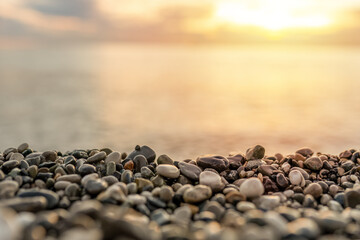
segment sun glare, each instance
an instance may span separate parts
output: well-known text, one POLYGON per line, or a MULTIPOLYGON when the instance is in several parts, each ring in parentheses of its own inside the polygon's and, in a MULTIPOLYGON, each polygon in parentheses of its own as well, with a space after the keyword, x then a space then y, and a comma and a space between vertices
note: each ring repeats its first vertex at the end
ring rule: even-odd
POLYGON ((326 14, 317 12, 308 12, 298 8, 293 5, 287 5, 285 4, 280 7, 277 5, 263 5, 256 7, 252 7, 235 2, 224 2, 217 5, 216 17, 221 20, 224 21, 239 25, 247 25, 261 27, 269 30, 274 31, 292 28, 314 28, 323 27, 329 25, 331 22, 330 18, 326 14))

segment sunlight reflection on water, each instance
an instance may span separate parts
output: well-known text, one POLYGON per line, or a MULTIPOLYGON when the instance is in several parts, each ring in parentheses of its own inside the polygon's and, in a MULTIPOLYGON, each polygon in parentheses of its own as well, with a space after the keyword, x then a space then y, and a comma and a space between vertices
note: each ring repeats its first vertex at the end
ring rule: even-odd
POLYGON ((204 153, 215 153, 226 154, 231 151, 245 151, 247 147, 256 144, 263 144, 270 154, 278 151, 289 153, 303 146, 311 146, 314 150, 335 153, 350 147, 359 148, 360 130, 358 122, 360 115, 360 48, 350 48, 345 49, 324 47, 311 48, 249 47, 209 47, 136 45, 112 45, 104 46, 70 47, 54 49, 33 49, 21 51, 2 51, 0 59, 0 111, 0 149, 17 145, 26 140, 36 149, 56 148, 62 150, 108 146, 121 151, 129 151, 137 144, 149 144, 159 153, 166 153, 177 158, 192 158, 204 153))

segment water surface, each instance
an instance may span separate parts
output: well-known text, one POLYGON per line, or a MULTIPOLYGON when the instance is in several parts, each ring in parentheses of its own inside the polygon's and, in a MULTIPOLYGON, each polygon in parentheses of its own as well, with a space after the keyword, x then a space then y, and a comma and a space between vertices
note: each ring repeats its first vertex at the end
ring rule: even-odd
POLYGON ((233 151, 245 151, 250 145, 263 144, 269 154, 277 152, 290 153, 302 146, 308 146, 317 151, 337 153, 347 148, 360 148, 360 48, 320 47, 275 47, 245 46, 237 47, 215 46, 188 46, 120 44, 116 45, 69 46, 0 51, 0 149, 18 145, 24 141, 31 143, 32 147, 39 150, 52 149, 64 150, 107 146, 117 150, 129 152, 137 144, 148 144, 160 153, 167 153, 176 159, 191 158, 207 153, 226 154, 233 151))

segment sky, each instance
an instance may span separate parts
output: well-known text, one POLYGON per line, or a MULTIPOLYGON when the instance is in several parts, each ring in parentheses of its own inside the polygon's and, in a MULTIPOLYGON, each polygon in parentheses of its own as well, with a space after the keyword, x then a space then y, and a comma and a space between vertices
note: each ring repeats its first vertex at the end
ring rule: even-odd
POLYGON ((233 43, 237 44, 262 43, 305 43, 328 44, 360 44, 360 0, 237 0, 203 0, 199 1, 185 0, 67 0, 60 1, 51 0, 12 0, 0 2, 0 48, 6 48, 36 44, 55 43, 114 42, 160 42, 200 44, 205 43, 233 43))

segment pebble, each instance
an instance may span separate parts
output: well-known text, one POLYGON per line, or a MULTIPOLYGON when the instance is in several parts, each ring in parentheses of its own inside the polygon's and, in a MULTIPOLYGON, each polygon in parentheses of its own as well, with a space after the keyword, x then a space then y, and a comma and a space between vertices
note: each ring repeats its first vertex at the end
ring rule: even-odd
POLYGON ((108 184, 104 181, 100 179, 91 179, 86 182, 85 186, 84 186, 87 192, 93 195, 96 195, 103 191, 107 188, 108 184))
POLYGON ((197 165, 191 164, 184 162, 179 162, 179 167, 181 174, 182 174, 188 178, 192 180, 197 181, 199 180, 200 173, 202 172, 200 168, 197 165))
POLYGON ((205 171, 201 173, 199 179, 200 184, 209 186, 212 190, 213 193, 215 193, 223 190, 225 186, 225 185, 222 181, 221 176, 216 173, 209 171, 205 171))
POLYGON ((86 164, 82 164, 79 169, 79 172, 81 176, 84 176, 92 173, 96 173, 96 167, 92 166, 94 165, 86 164))
POLYGON ((322 187, 317 183, 312 183, 308 185, 304 190, 304 194, 309 194, 313 196, 315 198, 319 198, 323 192, 322 187))
POLYGON ((47 209, 52 209, 56 207, 59 201, 59 196, 55 193, 52 191, 45 189, 41 189, 37 190, 35 189, 31 189, 29 190, 25 190, 17 194, 18 197, 23 198, 33 197, 40 196, 46 198, 47 202, 47 209))
POLYGON ((168 164, 173 165, 174 163, 174 161, 168 156, 164 154, 162 155, 160 155, 157 160, 157 163, 158 165, 163 164, 168 164))
POLYGON ((264 147, 260 145, 257 145, 253 147, 248 149, 246 152, 246 159, 249 160, 261 159, 264 158, 265 150, 265 148, 264 147))
POLYGON ((256 209, 256 207, 254 203, 245 201, 242 201, 238 203, 237 202, 236 209, 241 212, 245 212, 251 210, 256 209))
POLYGON ((304 186, 305 184, 305 180, 303 176, 300 171, 296 170, 291 170, 289 174, 289 179, 292 185, 299 186, 304 186))
POLYGON ((106 153, 104 151, 100 151, 102 152, 99 152, 93 155, 86 160, 87 163, 91 164, 99 162, 102 160, 104 160, 106 157, 106 153))
POLYGON ((121 158, 121 153, 117 152, 118 151, 114 151, 112 152, 108 155, 107 156, 105 159, 105 162, 106 164, 110 162, 119 163, 121 158))
POLYGON ((229 167, 229 163, 228 159, 222 156, 201 156, 203 157, 198 157, 196 161, 198 166, 201 168, 205 169, 206 168, 210 168, 214 169, 219 172, 221 172, 228 168, 229 167))
POLYGON ((60 152, 54 150, 42 152, 33 151, 26 143, 22 148, 8 148, 0 154, 0 221, 6 224, 0 224, 1 235, 4 239, 22 239, 28 235, 30 240, 41 239, 77 239, 81 238, 96 239, 239 239, 285 239, 360 239, 360 178, 358 172, 360 161, 360 152, 354 148, 344 151, 339 156, 317 153, 315 157, 312 150, 308 148, 299 149, 295 154, 285 155, 265 156, 265 149, 259 145, 249 149, 245 156, 240 153, 232 154, 227 157, 210 155, 202 156, 194 160, 174 161, 167 155, 160 155, 157 159, 154 151, 146 146, 136 146, 134 151, 129 154, 113 151, 109 148, 60 152), (20 235, 16 238, 12 238, 8 233, 12 227, 20 235))
POLYGON ((257 178, 248 178, 250 179, 247 179, 241 184, 240 188, 240 192, 246 196, 248 198, 255 198, 261 196, 264 192, 264 187, 260 180, 257 178))
POLYGON ((205 185, 196 185, 195 187, 191 187, 184 192, 183 197, 184 201, 187 203, 197 203, 202 202, 210 198, 212 194, 212 192, 211 188, 205 185))
POLYGON ((45 197, 41 196, 33 196, 35 197, 17 198, 2 200, 0 203, 0 208, 7 207, 7 208, 11 208, 18 212, 23 211, 35 212, 40 211, 46 209, 47 205, 47 200, 45 197))
POLYGON ((162 165, 158 165, 156 168, 157 173, 162 176, 168 178, 178 178, 180 175, 180 170, 176 167, 174 165, 166 164, 160 164, 162 165))
POLYGON ((346 192, 345 190, 345 207, 348 207, 355 208, 359 205, 360 207, 360 191, 351 190, 347 190, 346 192))
POLYGON ((323 166, 323 163, 319 157, 311 157, 307 159, 304 163, 306 167, 312 170, 316 171, 320 170, 323 166))

